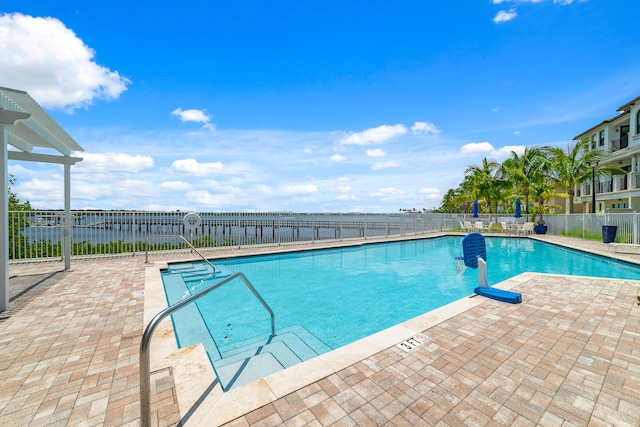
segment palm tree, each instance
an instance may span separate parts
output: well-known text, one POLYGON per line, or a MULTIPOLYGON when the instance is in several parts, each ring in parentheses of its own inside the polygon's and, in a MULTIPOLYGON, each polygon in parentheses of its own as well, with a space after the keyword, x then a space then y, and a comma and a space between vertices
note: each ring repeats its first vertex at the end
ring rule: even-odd
POLYGON ((447 213, 470 212, 472 208, 472 200, 471 195, 466 192, 460 187, 456 189, 449 189, 443 197, 442 203, 437 212, 443 213, 447 213))
POLYGON ((505 160, 502 165, 505 176, 512 184, 517 193, 524 197, 525 212, 529 213, 529 198, 532 185, 544 179, 547 162, 546 151, 549 149, 545 147, 526 147, 521 157, 514 151, 511 152, 511 157, 505 160))
MULTIPOLYGON (((569 144, 565 150, 557 147, 553 147, 549 149, 551 156, 551 172, 556 184, 565 190, 569 197, 569 213, 574 213, 574 203, 575 189, 576 185, 583 183, 591 179, 592 167, 595 167, 594 171, 597 176, 604 176, 614 174, 623 174, 627 172, 616 166, 609 166, 607 165, 597 166, 603 157, 603 153, 599 150, 589 150, 589 140, 585 139, 573 145, 569 144)), ((595 191, 594 187, 591 191, 595 191)))
POLYGON ((469 165, 465 171, 465 181, 471 185, 474 197, 479 198, 483 198, 490 213, 492 212, 492 197, 496 197, 496 189, 501 186, 500 164, 495 161, 490 161, 483 157, 481 165, 469 165))

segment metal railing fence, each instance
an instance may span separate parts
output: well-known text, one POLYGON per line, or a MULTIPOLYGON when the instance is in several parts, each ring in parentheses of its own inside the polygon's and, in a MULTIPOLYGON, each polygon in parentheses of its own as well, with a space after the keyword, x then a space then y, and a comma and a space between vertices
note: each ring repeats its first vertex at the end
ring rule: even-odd
MULTIPOLYGON (((640 244, 640 213, 607 213, 601 214, 581 213, 579 214, 545 214, 543 218, 547 229, 547 233, 569 236, 593 240, 602 240, 602 225, 617 225, 616 242, 625 243, 640 244)), ((513 222, 522 223, 533 220, 532 215, 523 214, 522 218, 515 218, 511 215, 493 214, 480 214, 478 218, 473 218, 468 214, 451 214, 451 222, 455 223, 454 227, 446 230, 460 229, 460 222, 469 221, 481 221, 485 224, 493 222, 494 231, 500 231, 500 222, 513 222)))
MULTIPOLYGON (((510 215, 482 214, 476 219, 470 214, 441 214, 417 212, 407 212, 380 214, 356 213, 199 213, 200 223, 196 228, 189 228, 184 224, 185 212, 179 212, 72 211, 71 238, 71 253, 73 258, 99 256, 144 253, 147 248, 145 241, 148 236, 167 235, 166 239, 156 237, 148 246, 149 252, 187 249, 188 245, 170 236, 181 235, 197 248, 235 248, 245 246, 281 245, 324 241, 412 235, 417 235, 437 231, 456 231, 464 221, 481 221, 486 224, 493 222, 494 231, 500 230, 500 222, 524 222, 531 219, 526 216, 517 219, 510 215)), ((64 252, 62 235, 64 218, 62 211, 10 211, 9 216, 9 257, 11 262, 61 259, 64 252)), ((608 213, 597 214, 544 215, 548 233, 569 235, 582 238, 600 239, 602 225, 617 225, 618 229, 616 242, 640 244, 639 213, 608 213)))
MULTIPOLYGON (((334 240, 357 239, 426 233, 431 231, 448 229, 454 224, 445 217, 419 212, 387 214, 333 213, 198 213, 201 222, 193 229, 184 224, 186 212, 71 211, 71 250, 72 258, 82 257, 144 253, 148 246, 149 252, 186 249, 187 244, 179 242, 172 236, 181 235, 197 248, 215 248, 222 249, 232 247, 278 245, 334 240), (156 236, 152 244, 146 245, 147 236, 156 236)), ((60 259, 63 255, 62 238, 64 217, 62 211, 10 211, 9 216, 9 249, 11 262, 60 259)))

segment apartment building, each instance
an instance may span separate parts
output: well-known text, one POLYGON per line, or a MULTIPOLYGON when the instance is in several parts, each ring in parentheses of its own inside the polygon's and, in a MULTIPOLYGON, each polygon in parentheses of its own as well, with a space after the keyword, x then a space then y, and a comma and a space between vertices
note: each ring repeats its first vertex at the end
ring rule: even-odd
POLYGON ((581 141, 588 138, 590 142, 590 150, 603 150, 604 157, 598 165, 592 165, 596 170, 595 182, 589 181, 581 185, 577 190, 578 201, 582 203, 584 212, 592 212, 592 191, 595 191, 595 196, 596 213, 613 212, 640 212, 640 96, 617 108, 619 114, 596 125, 575 137, 574 141, 581 141), (626 174, 616 175, 608 177, 597 177, 597 168, 602 165, 615 165, 625 170, 626 174))

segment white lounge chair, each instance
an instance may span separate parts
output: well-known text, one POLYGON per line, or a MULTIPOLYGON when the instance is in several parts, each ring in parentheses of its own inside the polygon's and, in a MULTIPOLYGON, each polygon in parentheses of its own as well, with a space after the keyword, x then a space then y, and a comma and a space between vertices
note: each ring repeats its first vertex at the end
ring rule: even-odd
POLYGON ((474 225, 474 230, 480 233, 483 232, 484 228, 483 222, 481 221, 476 221, 474 225))
POLYGON ((469 232, 473 231, 473 226, 471 222, 469 221, 465 221, 464 224, 464 230, 465 232, 469 232))
POLYGON ((525 235, 529 234, 533 234, 534 228, 534 223, 532 222, 526 222, 520 226, 518 226, 518 235, 522 234, 525 235))
POLYGON ((491 232, 492 230, 492 226, 493 228, 494 222, 492 221, 490 222, 489 223, 489 224, 484 227, 484 231, 487 232, 491 232))
POLYGON ((510 229, 507 222, 500 222, 501 227, 501 231, 504 233, 505 233, 509 234, 511 230, 510 229))

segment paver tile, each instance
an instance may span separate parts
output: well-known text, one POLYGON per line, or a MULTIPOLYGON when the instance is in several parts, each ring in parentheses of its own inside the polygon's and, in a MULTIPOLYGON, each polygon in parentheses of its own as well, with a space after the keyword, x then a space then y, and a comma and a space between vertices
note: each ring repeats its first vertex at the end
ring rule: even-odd
MULTIPOLYGON (((517 287, 524 296, 522 305, 511 305, 488 300, 425 331, 432 341, 407 355, 393 346, 231 421, 227 426, 270 425, 460 425, 638 425, 632 414, 640 414, 640 307, 635 303, 640 287, 635 281, 538 275, 532 275, 517 287)), ((134 291, 143 290, 146 264, 141 256, 88 260, 74 260, 70 271, 62 271, 61 262, 11 265, 11 285, 19 282, 21 295, 0 318, 0 425, 139 425, 138 349, 143 330, 143 298, 134 297, 134 291)), ((173 426, 180 422, 173 375, 169 370, 152 375, 152 425, 173 426)), ((581 245, 588 250, 607 251, 603 244, 546 235, 545 240, 581 245)), ((158 259, 177 259, 176 254, 154 256, 158 259)))

